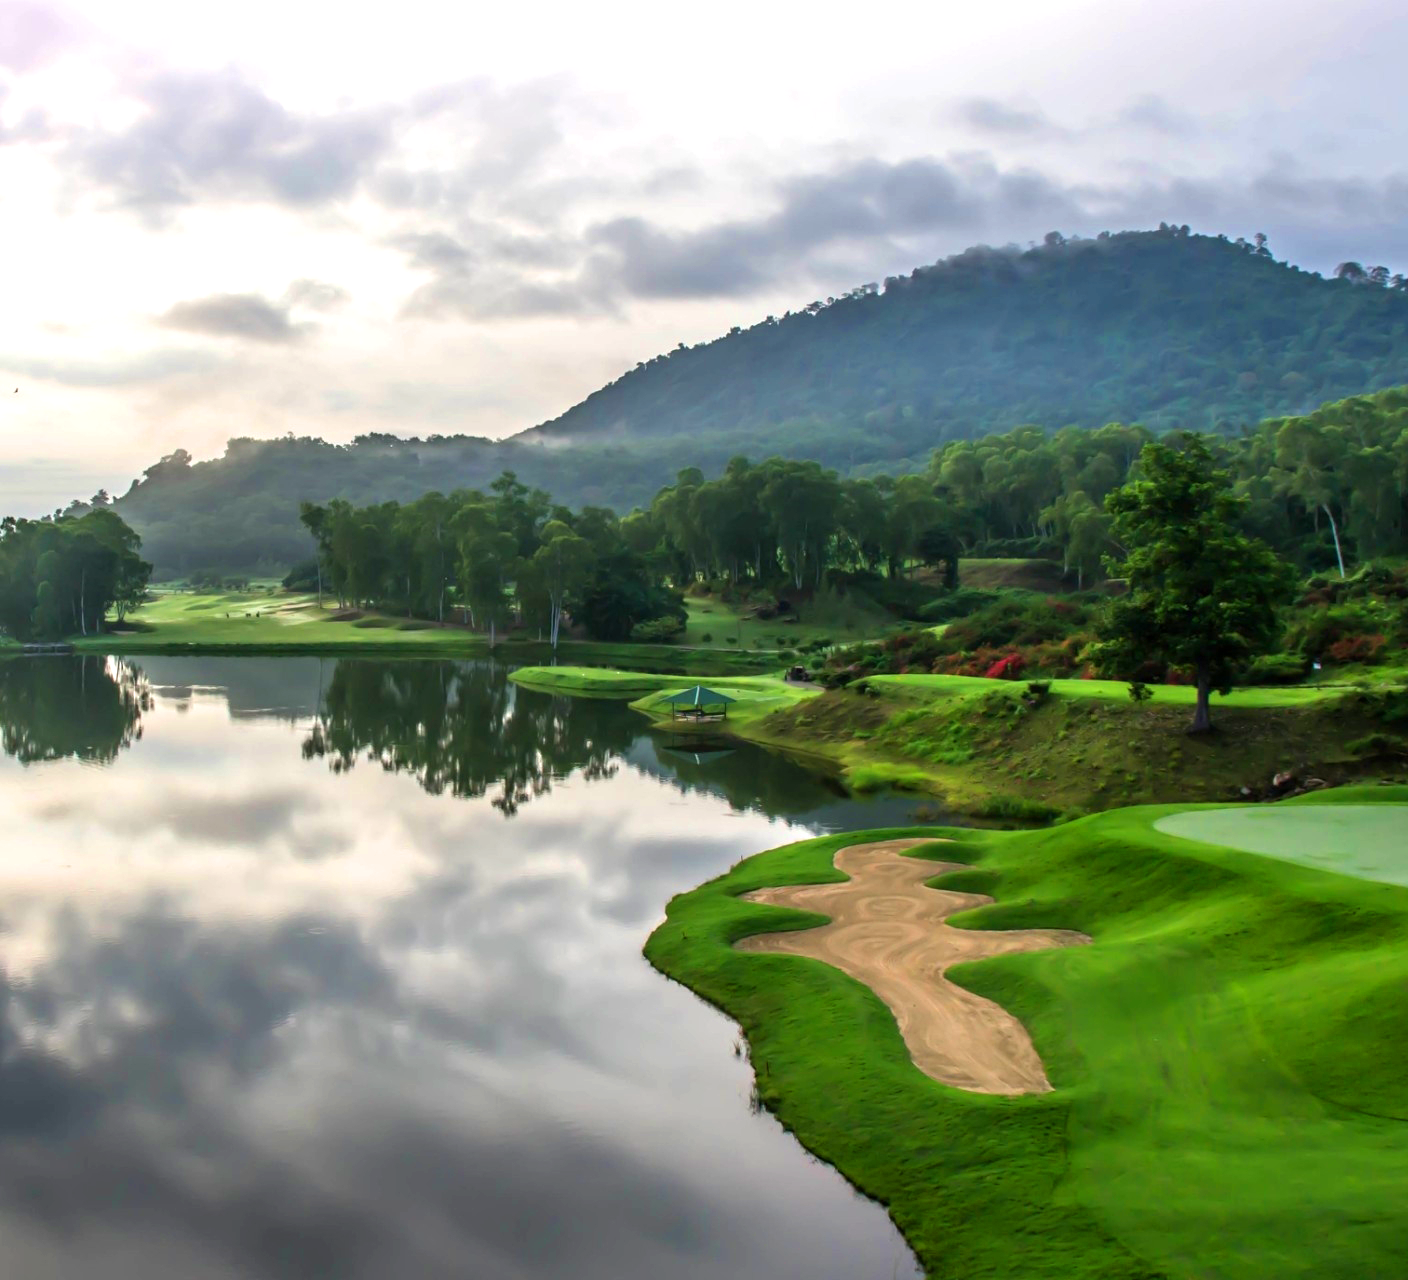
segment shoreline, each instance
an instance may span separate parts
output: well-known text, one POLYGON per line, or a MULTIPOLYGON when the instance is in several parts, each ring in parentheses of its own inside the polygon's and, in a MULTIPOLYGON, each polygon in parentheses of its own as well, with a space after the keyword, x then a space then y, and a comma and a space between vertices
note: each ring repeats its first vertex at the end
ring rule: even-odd
MULTIPOLYGON (((1008 1276, 1143 1280, 1202 1269, 1239 1280, 1289 1273, 1348 1278, 1390 1271, 1400 1243, 1399 1189, 1408 1175, 1400 1130, 1408 1115, 1408 1083, 1395 1068, 1408 1014, 1395 994, 1407 979, 1408 891, 1162 834, 1152 823, 1186 805, 1117 810, 1038 832, 902 828, 824 836, 752 856, 718 878, 674 898, 643 950, 652 966, 736 1020, 749 1046, 758 1098, 803 1145, 888 1209, 930 1277, 1008 1276), (778 886, 843 883, 835 853, 860 841, 948 838, 908 856, 966 864, 934 887, 993 896, 995 902, 952 918, 956 930, 1064 929, 1088 934, 1091 945, 990 958, 949 972, 955 984, 1008 1010, 1028 1028, 1054 1091, 1013 1097, 974 1093, 940 1084, 916 1068, 892 1012, 871 989, 821 960, 738 949, 740 939, 824 925, 826 916, 751 903, 743 895, 778 886), (1335 1234, 1316 1230, 1315 1215, 1354 1201, 1357 1219, 1335 1234)), ((1360 789, 1355 802, 1405 804, 1408 788, 1360 789)))

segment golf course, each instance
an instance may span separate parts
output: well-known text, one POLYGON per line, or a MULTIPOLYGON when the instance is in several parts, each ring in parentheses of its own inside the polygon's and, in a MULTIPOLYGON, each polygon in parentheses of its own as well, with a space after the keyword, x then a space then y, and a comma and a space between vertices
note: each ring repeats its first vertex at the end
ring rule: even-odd
POLYGON ((1392 1276, 1401 1272, 1408 1173, 1408 1083, 1400 1058, 1408 1033, 1408 887, 1408 787, 1354 788, 1270 808, 1157 806, 1120 809, 1040 831, 886 830, 813 839, 748 858, 724 876, 676 898, 645 948, 650 962, 738 1020, 748 1039, 760 1099, 813 1151, 889 1207, 930 1276, 1249 1280, 1392 1276), (897 856, 968 865, 939 875, 936 888, 994 899, 945 922, 955 931, 1058 930, 1087 935, 1090 945, 1045 947, 956 965, 942 977, 1006 1012, 1026 1027, 1053 1089, 1010 1096, 951 1087, 918 1068, 891 1008, 872 989, 824 960, 739 943, 825 924, 828 916, 780 905, 780 887, 844 884, 837 851, 879 841, 918 841, 897 856))

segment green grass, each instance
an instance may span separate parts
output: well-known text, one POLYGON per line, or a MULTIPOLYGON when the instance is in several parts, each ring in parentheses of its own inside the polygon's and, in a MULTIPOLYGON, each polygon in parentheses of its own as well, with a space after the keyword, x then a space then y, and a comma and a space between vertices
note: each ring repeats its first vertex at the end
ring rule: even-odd
POLYGON ((749 605, 726 602, 716 596, 686 597, 688 620, 682 643, 693 646, 705 645, 751 650, 796 649, 805 644, 819 640, 841 645, 881 636, 899 625, 889 613, 854 593, 843 596, 828 592, 801 604, 795 615, 782 614, 770 620, 751 617, 749 605))
MULTIPOLYGON (((79 648, 113 653, 214 652, 282 653, 297 652, 361 653, 435 657, 460 657, 486 653, 488 636, 459 627, 440 627, 422 620, 350 610, 341 612, 328 600, 320 611, 314 596, 268 589, 245 592, 195 593, 164 591, 130 617, 131 628, 73 641, 79 648)), ((663 671, 695 672, 712 676, 772 670, 779 664, 775 655, 685 649, 666 645, 605 644, 583 641, 563 641, 558 652, 582 662, 614 662, 663 671)), ((514 635, 497 651, 502 658, 525 661, 549 656, 550 648, 514 635)))
POLYGON ((1158 830, 1183 839, 1229 847, 1352 876, 1408 887, 1408 816, 1391 806, 1342 803, 1330 806, 1288 808, 1255 806, 1202 809, 1169 815, 1156 823, 1158 830))
POLYGON ((653 674, 600 668, 559 666, 520 668, 511 673, 510 679, 529 688, 572 696, 610 698, 630 701, 633 707, 660 723, 684 730, 692 727, 688 722, 674 721, 671 708, 662 701, 664 696, 701 681, 736 700, 728 706, 728 722, 708 721, 699 727, 715 733, 724 728, 740 729, 781 708, 791 706, 813 694, 774 676, 718 676, 698 677, 653 674))
POLYGON ((278 652, 306 650, 400 652, 431 655, 462 654, 485 650, 484 638, 461 629, 404 629, 407 620, 348 612, 342 614, 328 602, 320 611, 315 596, 253 590, 242 593, 162 593, 131 616, 134 631, 119 631, 76 641, 77 646, 111 652, 148 653, 184 650, 278 652))
MULTIPOLYGON (((958 844, 929 850, 975 867, 945 878, 953 887, 995 893, 999 902, 960 921, 971 928, 1062 927, 1089 932, 1092 946, 991 960, 953 970, 952 977, 1015 1012, 1029 1027, 1056 1091, 1014 1100, 973 1095, 939 1085, 912 1067, 890 1013, 868 989, 826 965, 806 958, 738 953, 731 944, 749 933, 814 924, 816 916, 738 901, 738 894, 761 886, 838 880, 831 857, 847 841, 928 832, 885 831, 807 841, 746 860, 723 877, 675 899, 645 949, 650 962, 738 1019, 749 1040, 761 1098, 806 1145, 890 1209, 931 1276, 1036 1280, 1352 1280, 1400 1275, 1408 1172, 1408 1077, 1400 1065, 1408 1033, 1408 891, 1168 836, 1154 826, 1170 808, 1122 809, 1035 833, 951 831, 958 844)), ((1408 788, 1360 791, 1358 802, 1408 801, 1408 788)))
MULTIPOLYGON (((910 691, 934 697, 960 695, 998 688, 1023 688, 1025 682, 950 675, 905 674, 868 676, 865 681, 887 690, 910 691)), ((1298 706, 1342 695, 1345 689, 1305 686, 1277 686, 1253 688, 1236 688, 1226 695, 1212 694, 1213 707, 1249 708, 1298 706)), ((1055 679, 1050 681, 1051 695, 1058 698, 1130 701, 1128 682, 1105 680, 1055 679)), ((1149 685, 1150 703, 1193 707, 1196 701, 1196 690, 1189 686, 1149 685)))

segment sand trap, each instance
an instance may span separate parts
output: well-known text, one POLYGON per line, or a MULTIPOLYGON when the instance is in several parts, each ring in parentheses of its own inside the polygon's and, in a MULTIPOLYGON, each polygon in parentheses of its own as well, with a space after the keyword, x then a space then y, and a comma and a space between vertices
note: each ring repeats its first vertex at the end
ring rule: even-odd
POLYGON ((769 888, 744 895, 745 900, 816 911, 831 917, 831 923, 808 930, 755 935, 739 940, 739 951, 794 954, 823 960, 869 986, 890 1008, 917 1067, 942 1083, 979 1092, 1011 1095, 1049 1091, 1051 1086, 1025 1027, 1006 1010, 943 979, 950 965, 994 956, 1090 942, 1084 934, 1059 930, 981 931, 952 928, 944 923, 948 916, 993 901, 987 896, 925 887, 924 881, 961 865, 904 857, 902 851, 931 841, 907 839, 846 846, 835 855, 835 865, 852 878, 846 883, 769 888))

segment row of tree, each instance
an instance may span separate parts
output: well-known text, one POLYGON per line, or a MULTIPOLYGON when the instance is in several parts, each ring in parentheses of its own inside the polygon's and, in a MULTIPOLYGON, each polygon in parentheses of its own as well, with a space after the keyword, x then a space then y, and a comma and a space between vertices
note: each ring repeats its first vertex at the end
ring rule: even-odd
POLYGON ((576 512, 553 505, 547 493, 524 486, 510 471, 493 483, 488 494, 475 490, 426 494, 410 503, 387 502, 360 508, 342 500, 302 506, 301 518, 317 544, 316 560, 301 572, 303 583, 334 594, 343 605, 382 607, 444 622, 457 610, 465 621, 489 632, 492 644, 500 627, 513 615, 556 645, 571 600, 570 615, 596 640, 664 639, 683 629, 685 613, 680 596, 666 587, 659 572, 632 548, 617 517, 605 508, 585 507, 576 512))
MULTIPOLYGON (((684 621, 678 593, 696 582, 722 579, 806 595, 837 570, 900 579, 920 563, 943 567, 943 582, 955 586, 960 555, 1059 555, 1080 586, 1103 572, 1106 558, 1123 550, 1106 498, 1137 476, 1140 454, 1154 438, 1146 428, 1113 424, 1096 430, 1024 428, 974 441, 954 441, 936 450, 925 472, 846 479, 817 463, 774 458, 756 464, 735 457, 715 479, 688 467, 647 506, 620 518, 606 508, 585 506, 573 512, 507 472, 488 488, 359 507, 344 501, 303 505, 303 520, 319 547, 308 585, 329 590, 344 604, 376 605, 443 622, 454 612, 493 635, 513 615, 555 643, 567 615, 598 639, 668 638, 684 621)), ((1408 392, 1401 389, 1335 403, 1303 417, 1270 420, 1238 438, 1203 437, 1216 465, 1229 473, 1241 528, 1305 570, 1329 567, 1408 550, 1408 392)))
POLYGON ((72 634, 88 635, 101 630, 108 612, 115 611, 120 620, 144 598, 152 566, 140 557, 140 540, 134 531, 113 511, 100 507, 80 516, 28 520, 9 517, 0 522, 0 631, 21 641, 51 639, 72 634))

